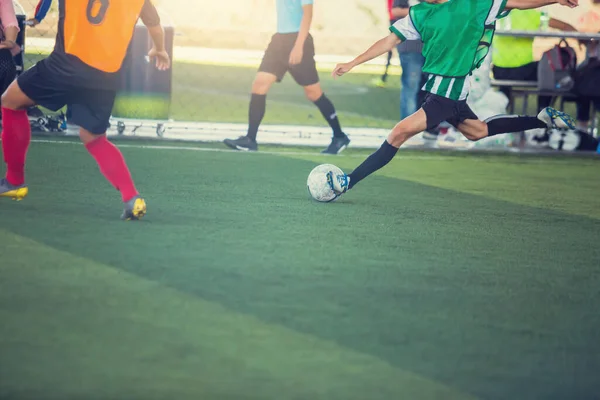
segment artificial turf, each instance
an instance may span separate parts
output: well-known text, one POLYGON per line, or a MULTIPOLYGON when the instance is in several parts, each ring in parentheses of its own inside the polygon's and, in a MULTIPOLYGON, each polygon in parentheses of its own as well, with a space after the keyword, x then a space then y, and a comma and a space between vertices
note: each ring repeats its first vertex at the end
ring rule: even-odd
POLYGON ((269 148, 278 154, 217 152, 214 145, 119 141, 150 211, 146 219, 138 223, 119 222, 120 200, 80 144, 66 140, 32 143, 27 174, 31 195, 18 204, 2 198, 0 204, 0 399, 437 399, 445 398, 526 399, 592 399, 600 393, 600 313, 600 225, 598 160, 525 156, 456 155, 402 151, 386 169, 361 183, 334 204, 319 204, 308 199, 305 184, 308 173, 318 163, 330 162, 350 170, 369 152, 351 149, 339 157, 321 157, 312 151, 269 148))

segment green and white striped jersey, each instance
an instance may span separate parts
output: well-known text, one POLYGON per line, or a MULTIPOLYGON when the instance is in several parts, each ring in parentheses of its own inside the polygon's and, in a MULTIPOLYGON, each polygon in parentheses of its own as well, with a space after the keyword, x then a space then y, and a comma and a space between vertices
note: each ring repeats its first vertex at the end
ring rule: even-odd
POLYGON ((487 53, 487 48, 482 56, 479 48, 483 39, 482 32, 489 37, 484 38, 491 42, 495 21, 503 16, 503 11, 507 0, 450 0, 446 3, 436 4, 422 3, 412 7, 411 12, 408 17, 399 20, 390 27, 390 31, 397 35, 402 41, 411 40, 423 40, 424 44, 423 54, 425 58, 424 73, 429 73, 429 77, 422 90, 454 100, 465 100, 468 96, 470 85, 470 72, 478 67, 478 55, 484 58, 487 53), (458 26, 457 21, 466 21, 458 26), (418 26, 422 31, 415 26, 415 17, 418 26))

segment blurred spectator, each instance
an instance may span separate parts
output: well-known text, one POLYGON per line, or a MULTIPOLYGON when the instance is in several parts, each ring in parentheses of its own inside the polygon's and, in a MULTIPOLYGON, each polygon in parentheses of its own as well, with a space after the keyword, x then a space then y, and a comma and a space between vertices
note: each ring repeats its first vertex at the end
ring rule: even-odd
POLYGON ((16 42, 19 31, 19 28, 12 0, 0 0, 0 19, 1 23, 0 44, 0 89, 2 94, 16 77, 16 66, 13 57, 20 52, 20 48, 16 42))
MULTIPOLYGON (((534 38, 527 38, 503 36, 496 36, 494 40, 492 58, 494 78, 499 80, 538 81, 538 62, 534 61, 533 50, 534 38)), ((535 9, 530 10, 513 10, 507 17, 499 22, 504 25, 504 29, 535 31, 540 29, 542 12, 535 9)), ((549 19, 549 27, 564 31, 575 31, 574 27, 562 21, 553 18, 549 19)), ((545 96, 538 96, 538 110, 548 107, 551 102, 551 97, 545 96)), ((511 87, 501 87, 501 91, 510 99, 511 87)))
MULTIPOLYGON (((596 110, 600 110, 600 46, 598 41, 588 41, 584 43, 587 49, 585 61, 580 66, 578 70, 577 83, 576 90, 578 94, 577 105, 577 117, 578 129, 587 130, 590 118, 590 110, 592 102, 594 102, 596 110)), ((594 33, 600 33, 600 9, 596 8, 587 12, 578 20, 578 27, 581 32, 594 33)), ((600 4, 600 0, 593 0, 592 4, 600 4)))
POLYGON ((27 21, 31 26, 35 26, 39 24, 46 16, 51 6, 52 2, 52 0, 39 0, 39 2, 36 8, 34 17, 27 20, 27 21))
MULTIPOLYGON (((396 47, 398 51, 402 68, 402 76, 401 78, 402 86, 400 98, 400 115, 401 119, 406 118, 418 110, 420 103, 418 97, 421 88, 425 83, 422 77, 422 69, 425 61, 422 52, 422 42, 419 40, 409 40, 403 42, 396 47)), ((408 16, 410 6, 422 2, 419 0, 394 0, 391 14, 396 20, 404 18, 408 16)))
MULTIPOLYGON (((389 51, 387 55, 387 59, 385 67, 384 72, 381 77, 378 78, 373 81, 373 84, 378 87, 385 87, 387 80, 389 68, 391 64, 391 60, 393 55, 393 51, 389 51)), ((387 7, 389 18, 389 22, 390 26, 394 24, 399 18, 394 17, 392 10, 393 8, 394 0, 387 0, 387 7)))

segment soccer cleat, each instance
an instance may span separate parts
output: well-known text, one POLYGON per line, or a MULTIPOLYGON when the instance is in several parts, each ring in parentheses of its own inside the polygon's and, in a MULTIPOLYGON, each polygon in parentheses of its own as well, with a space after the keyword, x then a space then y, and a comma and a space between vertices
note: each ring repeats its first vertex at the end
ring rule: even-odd
POLYGON ((347 147, 350 142, 350 140, 347 135, 344 134, 342 137, 333 137, 331 142, 327 148, 320 153, 327 154, 331 154, 335 155, 340 153, 347 147))
POLYGON ((13 185, 8 182, 5 178, 0 179, 0 197, 7 197, 17 201, 19 201, 26 197, 28 193, 28 188, 26 184, 18 185, 13 185))
POLYGON ((257 141, 253 140, 246 136, 241 136, 237 139, 225 139, 224 144, 231 148, 235 150, 246 151, 258 151, 257 141))
POLYGON ((327 174, 327 181, 330 187, 338 196, 346 192, 347 192, 349 185, 350 181, 349 177, 345 174, 340 175, 338 174, 334 174, 331 170, 327 174))
POLYGON ((565 113, 550 107, 546 107, 538 114, 537 118, 544 122, 549 128, 568 129, 576 129, 576 121, 569 115, 565 113))
POLYGON ((146 205, 145 200, 138 195, 133 198, 129 201, 124 203, 125 207, 121 219, 127 221, 134 220, 138 220, 145 216, 147 209, 146 205))

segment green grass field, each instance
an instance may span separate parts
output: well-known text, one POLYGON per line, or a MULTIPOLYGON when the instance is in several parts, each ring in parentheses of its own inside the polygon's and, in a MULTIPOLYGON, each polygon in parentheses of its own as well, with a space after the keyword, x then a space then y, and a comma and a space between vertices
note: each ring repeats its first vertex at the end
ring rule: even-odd
POLYGON ((120 145, 150 208, 146 219, 136 224, 118 221, 121 206, 118 194, 104 181, 92 160, 78 143, 64 140, 32 143, 28 169, 30 196, 22 202, 0 201, 0 399, 370 399, 593 399, 600 393, 600 312, 600 219, 597 159, 452 154, 402 151, 389 166, 331 205, 308 200, 304 181, 317 163, 331 162, 350 170, 368 154, 365 150, 350 150, 338 157, 320 157, 311 149, 287 149, 263 146, 265 153, 247 154, 212 151, 222 146, 163 142, 121 141, 120 145))

